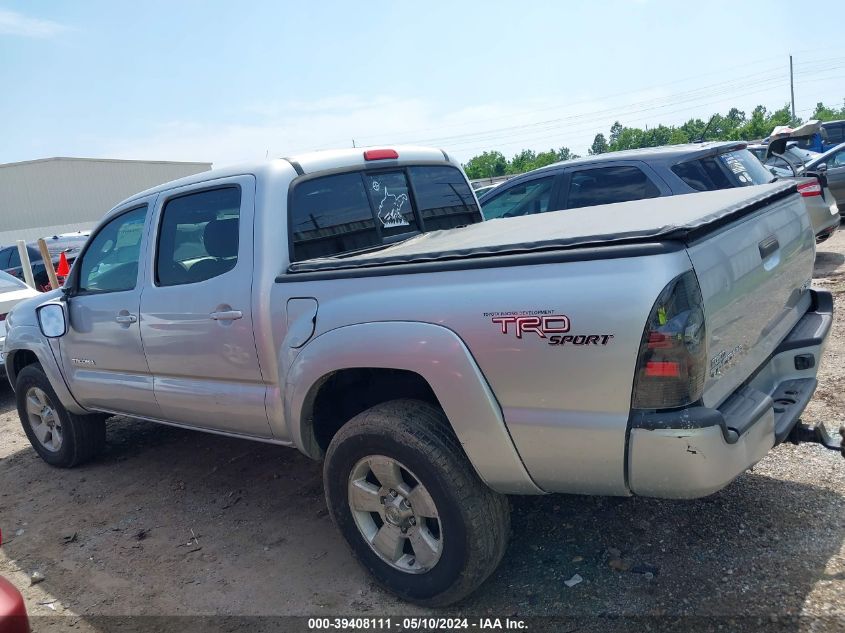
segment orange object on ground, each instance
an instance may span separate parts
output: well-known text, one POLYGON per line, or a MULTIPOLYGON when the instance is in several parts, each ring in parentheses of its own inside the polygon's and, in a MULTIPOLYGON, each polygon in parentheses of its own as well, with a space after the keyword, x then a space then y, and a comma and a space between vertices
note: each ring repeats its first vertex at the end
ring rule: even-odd
POLYGON ((23 598, 14 586, 2 577, 0 577, 0 633, 30 633, 30 628, 23 598))
POLYGON ((56 273, 58 276, 65 277, 69 274, 70 268, 66 256, 63 251, 60 255, 58 266, 56 270, 56 273))

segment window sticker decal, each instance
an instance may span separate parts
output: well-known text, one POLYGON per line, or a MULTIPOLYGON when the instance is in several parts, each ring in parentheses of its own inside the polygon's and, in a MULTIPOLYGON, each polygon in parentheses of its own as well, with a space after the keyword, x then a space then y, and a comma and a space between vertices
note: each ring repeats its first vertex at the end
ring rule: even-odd
MULTIPOLYGON (((404 193, 397 196, 388 193, 388 187, 384 186, 384 196, 379 204, 378 217, 384 227, 389 228, 404 226, 409 226, 410 224, 402 214, 401 209, 408 200, 408 196, 404 193)), ((373 181, 373 188, 378 191, 379 181, 373 181)))

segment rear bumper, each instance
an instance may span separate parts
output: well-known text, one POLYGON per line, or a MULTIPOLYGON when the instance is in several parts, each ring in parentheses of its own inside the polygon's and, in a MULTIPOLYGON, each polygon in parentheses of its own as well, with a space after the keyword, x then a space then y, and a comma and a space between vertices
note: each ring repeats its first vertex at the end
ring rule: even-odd
POLYGON ((668 412, 631 412, 628 448, 628 483, 633 494, 669 498, 694 498, 708 495, 722 488, 765 456, 770 449, 788 436, 815 391, 817 370, 833 321, 833 302, 830 293, 813 290, 813 304, 756 374, 716 409, 699 406, 668 412))
POLYGON ((819 196, 815 196, 803 198, 817 241, 823 241, 832 235, 838 229, 840 222, 840 211, 831 194, 825 197, 819 196))

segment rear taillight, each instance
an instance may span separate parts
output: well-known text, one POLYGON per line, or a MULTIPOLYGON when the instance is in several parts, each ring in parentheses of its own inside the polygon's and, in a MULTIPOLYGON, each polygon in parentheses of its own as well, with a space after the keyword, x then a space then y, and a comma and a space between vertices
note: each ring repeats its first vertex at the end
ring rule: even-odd
POLYGON ((808 182, 799 184, 797 188, 802 197, 822 196, 822 188, 820 182, 816 179, 812 182, 808 182))
POLYGON ((705 323, 702 297, 697 279, 691 270, 670 282, 662 292, 649 315, 641 342, 635 375, 632 402, 633 409, 663 409, 681 407, 695 402, 701 397, 706 375, 706 354, 705 323))

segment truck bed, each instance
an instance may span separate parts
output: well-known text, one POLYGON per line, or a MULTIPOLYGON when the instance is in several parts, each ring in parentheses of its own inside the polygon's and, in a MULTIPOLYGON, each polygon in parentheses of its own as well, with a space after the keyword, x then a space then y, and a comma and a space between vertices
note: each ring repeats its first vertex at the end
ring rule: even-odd
POLYGON ((730 223, 796 191, 796 184, 785 182, 680 196, 663 197, 489 221, 457 229, 425 233, 385 248, 338 257, 306 260, 290 264, 288 273, 319 272, 473 258, 617 245, 655 243, 670 241, 688 244, 720 227, 730 223))

